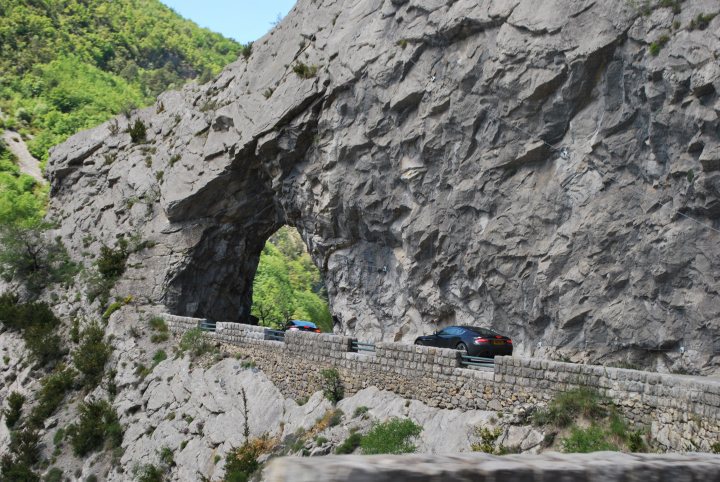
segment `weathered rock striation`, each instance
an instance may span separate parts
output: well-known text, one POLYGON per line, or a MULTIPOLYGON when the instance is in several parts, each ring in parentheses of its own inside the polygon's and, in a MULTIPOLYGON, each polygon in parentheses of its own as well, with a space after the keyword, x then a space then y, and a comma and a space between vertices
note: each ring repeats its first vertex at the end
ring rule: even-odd
POLYGON ((338 332, 382 340, 408 339, 435 326, 430 322, 482 324, 512 334, 523 354, 560 346, 593 360, 630 353, 641 356, 651 347, 680 351, 688 366, 710 368, 719 333, 720 221, 720 100, 720 15, 704 29, 690 28, 692 18, 719 10, 715 0, 687 0, 679 12, 657 6, 645 15, 626 0, 469 1, 407 0, 301 0, 279 26, 255 44, 248 59, 239 59, 210 83, 160 95, 156 105, 77 135, 53 151, 47 170, 52 184, 51 215, 61 222, 58 232, 76 255, 114 244, 119 234, 147 242, 129 258, 127 272, 116 289, 151 304, 163 304, 176 314, 234 321, 244 319, 250 308, 252 280, 265 239, 284 223, 297 227, 326 280, 338 332), (139 120, 146 126, 146 142, 134 142, 127 131, 139 120))

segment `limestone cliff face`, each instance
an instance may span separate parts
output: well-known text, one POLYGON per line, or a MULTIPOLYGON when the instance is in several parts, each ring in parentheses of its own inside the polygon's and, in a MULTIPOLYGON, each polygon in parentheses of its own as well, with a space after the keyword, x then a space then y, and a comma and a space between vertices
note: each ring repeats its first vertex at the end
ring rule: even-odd
POLYGON ((324 275, 338 330, 366 339, 409 339, 434 327, 431 320, 492 326, 513 336, 522 352, 559 346, 580 350, 594 359, 630 348, 683 346, 695 365, 708 364, 720 333, 720 233, 709 228, 720 228, 720 100, 720 15, 702 29, 689 27, 693 18, 719 10, 716 0, 687 0, 679 12, 655 6, 645 15, 627 1, 555 0, 301 0, 280 25, 253 46, 251 57, 237 60, 211 83, 161 95, 156 105, 77 135, 53 151, 48 170, 52 185, 51 215, 61 222, 59 233, 74 253, 95 252, 121 234, 151 242, 132 256, 117 290, 176 313, 231 321, 242 319, 249 311, 253 275, 264 240, 284 223, 297 227, 324 275), (134 143, 127 131, 139 119, 147 128, 147 143, 134 143))

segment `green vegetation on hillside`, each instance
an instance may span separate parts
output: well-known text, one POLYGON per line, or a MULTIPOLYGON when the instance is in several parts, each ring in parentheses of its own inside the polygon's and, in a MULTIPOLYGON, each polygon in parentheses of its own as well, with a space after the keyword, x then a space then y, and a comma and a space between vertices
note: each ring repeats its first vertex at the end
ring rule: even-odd
POLYGON ((293 319, 300 319, 314 322, 325 332, 332 332, 332 319, 328 308, 326 291, 320 274, 307 251, 305 244, 296 229, 284 225, 267 242, 261 254, 253 286, 253 300, 252 315, 259 317, 261 325, 279 327, 287 321, 293 319))
POLYGON ((550 429, 555 428, 558 432, 549 432, 552 441, 558 433, 566 434, 559 439, 562 450, 569 453, 587 453, 597 451, 609 451, 645 452, 649 449, 643 427, 635 427, 625 419, 611 401, 595 390, 588 388, 578 388, 559 394, 548 404, 547 408, 538 410, 533 417, 533 423, 550 429))
MULTIPOLYGON (((0 128, 18 131, 26 140, 31 153, 42 161, 47 160, 49 148, 81 130, 93 127, 120 113, 151 104, 156 95, 165 90, 179 87, 191 78, 204 82, 249 49, 180 17, 157 0, 0 0, 0 128)), ((47 191, 28 176, 20 174, 13 157, 0 142, 0 226, 21 223, 27 227, 42 218, 47 191)))
POLYGON ((208 80, 224 66, 236 59, 243 50, 241 45, 184 19, 156 0, 115 0, 111 2, 100 0, 0 0, 0 109, 5 115, 5 126, 34 136, 29 143, 30 150, 38 158, 46 160, 48 149, 79 130, 95 126, 126 109, 151 103, 156 95, 165 90, 179 87, 189 79, 208 80))

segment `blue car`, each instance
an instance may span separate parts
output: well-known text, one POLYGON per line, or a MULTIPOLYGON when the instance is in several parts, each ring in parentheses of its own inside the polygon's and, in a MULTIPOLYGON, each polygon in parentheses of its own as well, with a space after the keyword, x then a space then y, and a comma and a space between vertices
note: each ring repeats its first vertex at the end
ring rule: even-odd
POLYGON ((321 330, 313 323, 308 321, 300 320, 291 320, 284 326, 284 331, 303 331, 310 332, 321 333, 321 330))
POLYGON ((512 340, 508 337, 500 334, 490 329, 470 326, 449 326, 431 335, 417 337, 414 344, 446 348, 454 348, 471 356, 486 357, 490 358, 499 355, 511 355, 513 350, 512 340))

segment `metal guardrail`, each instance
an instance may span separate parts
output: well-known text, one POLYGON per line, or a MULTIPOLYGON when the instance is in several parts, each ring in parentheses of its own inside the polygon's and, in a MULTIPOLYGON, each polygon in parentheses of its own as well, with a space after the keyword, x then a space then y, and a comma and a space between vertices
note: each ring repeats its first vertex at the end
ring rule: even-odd
POLYGON ((362 352, 368 352, 373 353, 376 351, 374 343, 370 343, 360 342, 357 340, 351 340, 351 351, 359 353, 362 352))
POLYGON ((281 341, 285 342, 284 341, 285 332, 280 330, 266 329, 264 331, 264 340, 281 341))
POLYGON ((494 369, 494 359, 492 358, 477 357, 466 355, 461 355, 460 365, 463 367, 472 368, 485 368, 494 369))
POLYGON ((199 325, 200 330, 205 331, 212 332, 216 332, 216 322, 214 321, 206 320, 202 320, 203 321, 200 321, 198 327, 199 325))

